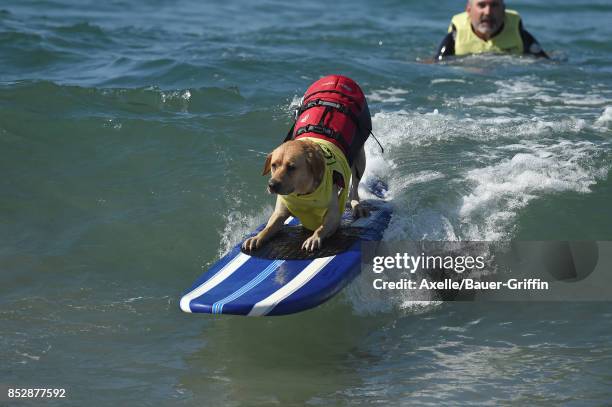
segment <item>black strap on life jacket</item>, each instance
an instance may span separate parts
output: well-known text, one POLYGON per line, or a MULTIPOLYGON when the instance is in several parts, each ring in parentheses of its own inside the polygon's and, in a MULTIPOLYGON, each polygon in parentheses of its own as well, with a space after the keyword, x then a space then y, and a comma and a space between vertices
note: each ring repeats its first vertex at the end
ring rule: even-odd
POLYGON ((341 133, 337 132, 330 128, 325 126, 317 125, 307 125, 297 129, 296 133, 296 137, 302 134, 310 132, 320 134, 329 138, 331 138, 339 142, 343 147, 346 152, 350 151, 350 147, 344 139, 341 133))
POLYGON ((314 107, 323 106, 327 108, 332 108, 349 117, 353 120, 357 127, 359 127, 359 122, 357 116, 353 112, 353 111, 346 106, 339 103, 331 102, 319 99, 310 101, 303 106, 296 110, 296 119, 304 112, 309 109, 314 107))

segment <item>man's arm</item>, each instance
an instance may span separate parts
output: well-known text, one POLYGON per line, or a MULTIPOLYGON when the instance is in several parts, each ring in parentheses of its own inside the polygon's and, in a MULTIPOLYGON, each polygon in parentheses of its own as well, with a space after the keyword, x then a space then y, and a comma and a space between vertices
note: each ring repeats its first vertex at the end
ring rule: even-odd
POLYGON ((455 55, 455 35, 456 31, 454 25, 452 31, 446 35, 440 44, 433 61, 442 61, 445 57, 455 55))
POLYGON ((523 28, 522 20, 519 24, 519 29, 520 33, 523 43, 523 53, 545 58, 550 59, 548 55, 544 52, 537 40, 527 31, 523 28))

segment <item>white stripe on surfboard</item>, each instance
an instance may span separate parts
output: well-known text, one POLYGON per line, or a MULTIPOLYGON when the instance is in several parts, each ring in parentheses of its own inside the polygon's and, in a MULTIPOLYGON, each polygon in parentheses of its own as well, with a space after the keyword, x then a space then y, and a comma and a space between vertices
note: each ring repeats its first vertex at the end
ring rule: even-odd
POLYGON ((302 287, 322 270, 335 256, 329 256, 315 259, 294 278, 289 282, 266 298, 255 304, 247 316, 262 316, 268 313, 282 301, 302 287))
POLYGON ((185 312, 191 313, 190 302, 194 299, 202 295, 216 286, 232 274, 249 259, 252 257, 245 254, 241 252, 241 253, 229 262, 211 278, 181 298, 180 303, 181 309, 185 312))
POLYGON ((290 223, 294 218, 291 216, 290 216, 285 220, 284 224, 286 225, 290 223))

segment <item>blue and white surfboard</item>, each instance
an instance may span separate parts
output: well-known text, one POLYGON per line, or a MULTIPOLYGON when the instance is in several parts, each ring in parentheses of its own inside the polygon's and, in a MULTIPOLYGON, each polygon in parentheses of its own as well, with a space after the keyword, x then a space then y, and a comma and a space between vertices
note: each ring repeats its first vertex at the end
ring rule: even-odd
MULTIPOLYGON (((265 316, 289 314, 312 308, 328 300, 342 289, 360 272, 361 258, 361 241, 379 241, 390 221, 392 210, 390 204, 381 199, 363 201, 370 209, 370 216, 354 220, 348 211, 344 213, 342 225, 339 232, 324 242, 323 250, 309 255, 299 249, 308 233, 301 228, 297 219, 290 217, 286 222, 288 241, 282 242, 273 238, 265 245, 273 248, 262 255, 258 252, 247 254, 241 251, 241 242, 203 274, 180 300, 180 308, 187 313, 231 314, 253 316, 265 316), (294 246, 291 253, 276 257, 275 246, 294 246), (331 243, 334 238, 340 245, 331 243), (331 245, 337 249, 325 249, 331 245), (303 234, 299 237, 298 228, 303 234)), ((368 188, 378 196, 383 196, 387 186, 380 181, 369 183, 368 188)))

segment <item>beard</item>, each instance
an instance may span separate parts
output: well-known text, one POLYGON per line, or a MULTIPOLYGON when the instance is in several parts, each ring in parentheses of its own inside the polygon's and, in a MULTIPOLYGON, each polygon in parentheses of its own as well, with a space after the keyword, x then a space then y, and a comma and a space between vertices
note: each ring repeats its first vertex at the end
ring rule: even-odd
POLYGON ((476 26, 476 30, 481 33, 484 34, 489 35, 494 34, 500 27, 500 23, 496 20, 498 19, 491 18, 487 18, 489 19, 479 21, 479 22, 476 26))

